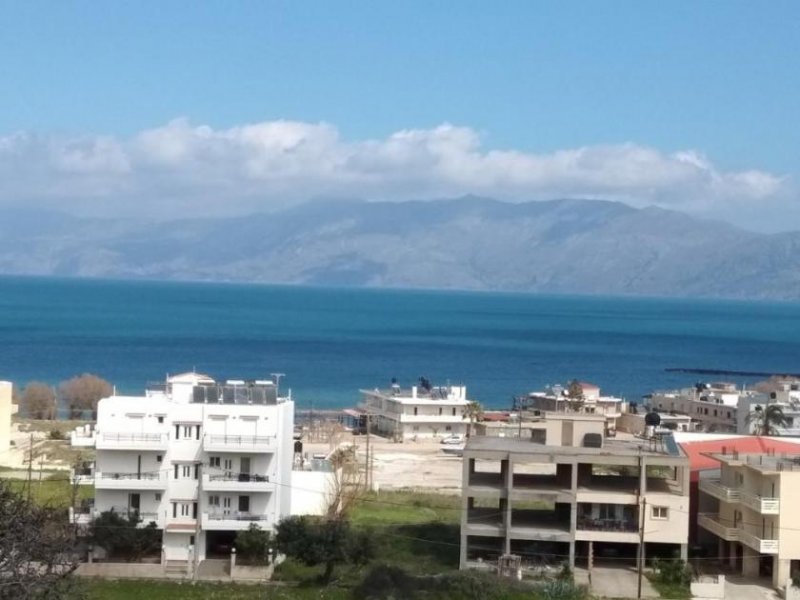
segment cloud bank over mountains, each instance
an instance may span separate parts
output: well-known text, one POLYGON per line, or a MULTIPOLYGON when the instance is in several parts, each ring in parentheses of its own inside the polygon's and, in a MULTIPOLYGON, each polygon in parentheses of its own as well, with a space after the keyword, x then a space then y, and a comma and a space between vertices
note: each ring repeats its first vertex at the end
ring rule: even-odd
POLYGON ((483 195, 513 201, 574 197, 618 200, 637 206, 654 205, 741 223, 761 214, 764 228, 781 228, 787 211, 795 211, 791 181, 783 176, 758 169, 722 170, 701 153, 691 150, 669 153, 633 143, 579 147, 540 154, 487 148, 475 129, 445 124, 433 128, 400 130, 382 139, 348 140, 331 124, 277 120, 219 129, 179 119, 125 138, 102 135, 70 136, 22 132, 0 136, 0 207, 21 206, 52 208, 84 215, 119 216, 148 214, 159 217, 235 215, 266 211, 317 197, 350 197, 387 200, 483 195))

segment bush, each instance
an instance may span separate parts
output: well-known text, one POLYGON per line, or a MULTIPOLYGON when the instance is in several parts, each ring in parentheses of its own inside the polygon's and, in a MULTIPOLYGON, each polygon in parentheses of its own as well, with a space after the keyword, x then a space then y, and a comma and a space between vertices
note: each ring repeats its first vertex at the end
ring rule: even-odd
POLYGON ((559 576, 558 579, 545 583, 541 588, 541 595, 544 600, 583 600, 588 598, 588 593, 585 588, 575 585, 571 580, 567 580, 559 576))
POLYGON ((262 530, 256 523, 251 523, 247 530, 239 531, 236 536, 235 543, 237 555, 237 560, 241 559, 246 563, 250 564, 263 565, 269 564, 270 560, 269 554, 271 537, 270 532, 262 530))
POLYGON ((142 520, 135 514, 125 515, 111 510, 100 514, 91 525, 90 539, 92 543, 103 548, 110 557, 114 556, 134 562, 145 556, 161 549, 162 536, 155 523, 151 522, 144 527, 138 527, 142 520))
POLYGON ((692 578, 692 574, 691 569, 687 563, 683 561, 674 559, 661 561, 655 558, 652 565, 655 576, 655 580, 659 583, 666 585, 684 587, 689 588, 692 578))
POLYGON ((63 432, 59 429, 55 428, 56 429, 52 429, 49 433, 49 439, 54 440, 64 440, 65 436, 63 432))

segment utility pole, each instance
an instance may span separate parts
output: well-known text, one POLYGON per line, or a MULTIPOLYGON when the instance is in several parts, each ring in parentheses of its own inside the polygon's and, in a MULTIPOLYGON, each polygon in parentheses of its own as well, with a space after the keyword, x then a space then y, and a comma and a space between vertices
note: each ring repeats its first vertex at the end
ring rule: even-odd
POLYGON ((202 468, 203 464, 201 460, 196 464, 197 472, 198 485, 197 502, 197 509, 195 531, 195 541, 193 551, 193 570, 192 577, 193 581, 197 581, 198 576, 199 558, 199 553, 198 549, 201 530, 202 510, 203 478, 202 468))
POLYGON ((31 432, 29 440, 29 452, 28 463, 27 486, 27 499, 29 503, 31 499, 32 476, 33 464, 33 435, 31 432))
POLYGON ((638 460, 639 466, 639 484, 637 487, 637 494, 641 500, 640 504, 639 527, 639 543, 637 561, 637 599, 642 599, 642 590, 644 563, 644 541, 646 508, 646 498, 644 492, 643 486, 646 482, 646 473, 640 447, 638 460))
POLYGON ((366 414, 366 444, 365 477, 367 490, 371 491, 371 448, 370 444, 371 430, 371 415, 368 411, 366 414))

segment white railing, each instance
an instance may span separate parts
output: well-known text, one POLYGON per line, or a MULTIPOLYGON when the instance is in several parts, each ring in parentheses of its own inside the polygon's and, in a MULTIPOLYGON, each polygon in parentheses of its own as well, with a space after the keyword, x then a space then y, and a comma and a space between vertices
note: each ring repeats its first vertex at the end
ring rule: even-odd
POLYGON ((734 527, 728 525, 721 522, 717 514, 706 513, 708 514, 698 514, 698 525, 716 535, 728 541, 738 541, 740 530, 734 527))
POLYGON ((702 479, 699 483, 699 490, 704 492, 718 499, 728 502, 737 502, 740 498, 740 489, 723 485, 720 480, 712 479, 702 479))
POLYGON ((168 436, 164 433, 138 433, 116 432, 106 432, 98 434, 97 447, 103 449, 112 449, 116 448, 123 449, 133 448, 134 449, 159 449, 166 448, 168 441, 168 436))
POLYGON ((780 506, 780 502, 778 498, 762 497, 755 494, 743 493, 741 495, 741 503, 755 511, 761 514, 771 514, 775 515, 779 514, 780 506))
POLYGON ((779 549, 779 542, 775 539, 763 539, 740 528, 739 530, 739 541, 745 544, 760 553, 769 554, 777 554, 779 549))

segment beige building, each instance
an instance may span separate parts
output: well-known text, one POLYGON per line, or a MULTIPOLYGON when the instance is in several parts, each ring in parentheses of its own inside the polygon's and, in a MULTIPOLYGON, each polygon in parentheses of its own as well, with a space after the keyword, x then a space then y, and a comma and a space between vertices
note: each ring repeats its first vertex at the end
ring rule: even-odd
POLYGON ((701 480, 699 484, 700 504, 707 511, 698 515, 698 525, 718 538, 719 556, 728 560, 730 566, 749 576, 771 575, 775 588, 784 586, 792 574, 800 572, 800 512, 793 505, 800 496, 800 455, 782 456, 763 454, 740 454, 733 452, 708 455, 721 462, 720 478, 701 480))
POLYGON ((621 398, 602 395, 598 386, 589 383, 580 382, 583 398, 577 403, 568 397, 568 389, 561 386, 552 386, 547 388, 542 392, 533 392, 520 399, 526 411, 554 413, 581 414, 602 415, 606 421, 607 432, 613 435, 617 428, 619 419, 628 412, 629 406, 627 402, 621 398))
POLYGON ((553 430, 547 430, 547 446, 525 438, 473 437, 466 444, 463 455, 461 544, 460 567, 464 568, 493 565, 502 555, 520 555, 524 568, 534 569, 543 562, 591 565, 605 558, 638 560, 640 539, 644 541, 643 554, 645 558, 655 556, 687 556, 689 515, 689 461, 669 436, 662 441, 646 441, 633 438, 608 440, 598 433, 604 426, 604 419, 588 421, 564 417, 550 422, 553 430))

